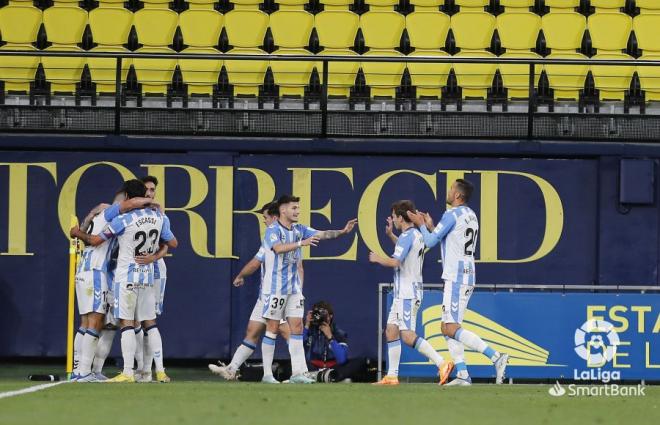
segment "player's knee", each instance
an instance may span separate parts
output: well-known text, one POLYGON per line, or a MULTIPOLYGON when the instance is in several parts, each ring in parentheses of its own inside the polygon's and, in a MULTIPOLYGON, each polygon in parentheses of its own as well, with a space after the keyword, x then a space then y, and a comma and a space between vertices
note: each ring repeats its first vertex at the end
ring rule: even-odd
POLYGON ((442 333, 447 336, 453 338, 456 332, 459 327, 457 324, 451 323, 442 323, 441 328, 442 333))

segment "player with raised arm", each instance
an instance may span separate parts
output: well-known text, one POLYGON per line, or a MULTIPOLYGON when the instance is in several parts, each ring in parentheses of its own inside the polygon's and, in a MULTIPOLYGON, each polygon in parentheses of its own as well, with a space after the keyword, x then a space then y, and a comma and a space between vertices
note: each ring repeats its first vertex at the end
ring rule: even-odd
MULTIPOLYGON (((220 362, 208 365, 210 371, 226 380, 235 380, 238 378, 237 373, 239 368, 252 354, 256 348, 256 344, 263 334, 266 328, 266 320, 261 316, 264 308, 264 298, 260 283, 259 295, 251 314, 246 331, 245 338, 235 352, 230 364, 226 365, 220 362)), ((261 268, 261 279, 262 281, 264 271, 267 266, 265 262, 266 258, 265 253, 265 249, 262 242, 262 245, 257 253, 242 269, 233 281, 234 287, 239 287, 243 285, 246 278, 261 268)), ((265 204, 259 211, 262 215, 264 223, 267 227, 277 220, 280 212, 276 201, 265 204)), ((288 340, 289 336, 289 327, 286 320, 280 320, 279 333, 284 339, 288 340)), ((299 263, 299 271, 302 271, 302 262, 299 263)), ((272 370, 272 359, 270 359, 271 366, 269 370, 272 370)), ((269 368, 265 364, 264 368, 269 368)))
MULTIPOLYGON (((145 208, 134 210, 116 217, 100 235, 90 235, 82 232, 77 228, 71 229, 71 236, 81 238, 85 243, 95 246, 100 245, 111 238, 117 238, 119 245, 119 251, 115 276, 115 299, 114 312, 120 322, 122 354, 124 361, 124 368, 122 373, 109 382, 135 382, 133 368, 136 345, 133 322, 136 317, 146 327, 155 324, 155 297, 153 291, 153 264, 138 264, 136 257, 155 253, 158 249, 160 239, 174 249, 178 244, 171 231, 164 223, 163 215, 157 209, 145 208)), ((146 190, 145 184, 138 180, 131 180, 125 183, 126 198, 144 197, 146 190)), ((156 344, 150 343, 151 350, 156 350, 156 344)), ((165 373, 157 371, 157 375, 165 373)))
POLYGON ((289 195, 284 195, 278 199, 279 211, 279 219, 269 226, 264 237, 265 259, 265 268, 263 273, 262 292, 264 299, 264 308, 261 315, 267 320, 266 334, 262 340, 262 353, 264 360, 264 382, 279 383, 272 376, 272 369, 265 365, 274 357, 275 343, 280 320, 286 318, 290 328, 289 349, 292 367, 291 383, 312 383, 316 381, 304 375, 308 372, 303 343, 303 330, 304 298, 302 292, 302 282, 298 271, 303 246, 316 246, 322 240, 333 239, 351 232, 357 223, 357 219, 349 220, 342 230, 319 231, 298 223, 298 219, 300 211, 299 198, 289 195))
MULTIPOLYGON (((450 208, 444 213, 440 222, 434 229, 430 215, 417 212, 409 212, 408 215, 414 224, 420 228, 426 246, 431 248, 440 242, 443 267, 442 278, 444 282, 442 329, 443 334, 488 357, 493 362, 496 372, 496 384, 502 384, 508 359, 508 354, 498 352, 489 346, 476 334, 461 327, 463 317, 476 282, 474 254, 476 247, 479 229, 478 220, 475 213, 467 205, 474 188, 471 182, 464 179, 458 179, 451 186, 446 201, 450 208)), ((457 378, 446 385, 471 385, 471 380, 464 362, 456 359, 457 378)))
POLYGON ((423 238, 420 232, 415 227, 407 215, 410 211, 415 212, 415 207, 412 201, 406 200, 400 200, 391 205, 391 218, 386 229, 389 238, 397 244, 391 258, 383 258, 371 251, 369 258, 370 262, 394 269, 394 297, 387 322, 386 333, 388 352, 388 371, 386 375, 377 385, 398 385, 398 371, 401 353, 401 341, 415 349, 430 360, 437 366, 441 385, 446 381, 453 367, 452 362, 446 362, 425 339, 416 334, 416 323, 417 313, 422 301, 423 291, 423 279, 422 272, 425 249, 423 238), (398 238, 392 233, 391 224, 402 233, 398 238))

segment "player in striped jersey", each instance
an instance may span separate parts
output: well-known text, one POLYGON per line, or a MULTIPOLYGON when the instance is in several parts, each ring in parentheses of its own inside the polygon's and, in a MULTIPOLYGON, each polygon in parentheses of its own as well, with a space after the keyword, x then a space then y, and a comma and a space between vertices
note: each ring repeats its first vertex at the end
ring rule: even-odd
POLYGON ((454 365, 450 362, 445 362, 442 358, 425 339, 416 335, 416 323, 417 313, 422 301, 423 291, 423 279, 422 272, 425 248, 423 237, 410 220, 407 214, 416 210, 412 201, 406 200, 400 200, 391 205, 391 222, 401 233, 398 238, 388 233, 393 242, 396 238, 396 246, 391 258, 383 258, 371 251, 369 258, 370 262, 394 269, 394 297, 387 322, 386 332, 388 352, 388 373, 377 385, 398 385, 398 370, 401 353, 401 339, 406 344, 413 347, 437 366, 441 384, 447 379, 454 365))
POLYGON ((357 219, 349 220, 343 230, 332 230, 320 231, 298 223, 300 210, 299 198, 289 195, 284 195, 278 199, 279 217, 266 231, 263 243, 265 250, 264 254, 265 264, 262 283, 262 294, 264 301, 263 317, 267 319, 266 332, 262 342, 262 352, 264 363, 264 382, 279 383, 272 376, 272 369, 266 365, 272 364, 280 319, 287 319, 290 328, 289 349, 292 367, 291 383, 312 383, 316 381, 304 375, 308 372, 302 338, 303 330, 304 300, 302 292, 302 282, 299 271, 299 266, 303 246, 316 246, 322 240, 333 239, 351 232, 357 223, 357 219))
POLYGON ((446 202, 450 207, 444 214, 435 229, 430 215, 417 212, 409 212, 409 217, 420 229, 427 247, 431 248, 440 242, 442 256, 444 288, 443 303, 442 332, 447 338, 449 351, 456 363, 457 379, 446 385, 470 385, 471 381, 463 359, 463 345, 482 353, 493 361, 496 371, 496 384, 502 384, 508 359, 508 354, 501 354, 489 346, 476 334, 461 327, 464 313, 475 286, 476 280, 474 254, 476 247, 479 229, 478 220, 475 213, 467 205, 474 189, 472 183, 463 179, 458 179, 451 185, 446 202))
MULTIPOLYGON (((172 248, 176 248, 177 242, 171 231, 164 223, 163 215, 157 210, 148 208, 134 210, 116 217, 101 235, 89 235, 76 228, 72 229, 72 235, 94 246, 100 245, 109 239, 117 238, 119 245, 119 252, 115 277, 115 303, 114 308, 115 316, 119 319, 122 332, 122 355, 124 359, 124 371, 110 382, 135 382, 133 368, 136 345, 133 322, 136 317, 145 326, 153 325, 155 318, 155 300, 153 292, 153 268, 151 264, 144 265, 137 262, 135 257, 156 252, 161 240, 172 248)), ((125 186, 127 199, 144 196, 146 189, 145 184, 138 180, 129 180, 125 186)), ((155 344, 150 343, 151 349, 156 349, 155 344)))
MULTIPOLYGON (((256 348, 256 344, 263 334, 266 328, 266 319, 262 318, 262 313, 264 306, 264 297, 261 290, 261 282, 260 284, 259 295, 251 314, 246 331, 245 338, 235 352, 233 358, 228 366, 218 361, 218 365, 210 364, 208 366, 212 373, 220 376, 226 380, 236 380, 238 370, 243 363, 252 355, 256 348)), ((262 242, 262 245, 257 253, 242 269, 233 281, 234 287, 239 287, 243 285, 246 277, 251 275, 260 269, 261 272, 260 283, 263 279, 263 274, 266 267, 265 262, 265 249, 262 242)), ((277 202, 271 202, 264 205, 259 212, 262 214, 264 223, 267 227, 277 220, 279 213, 277 202)), ((289 336, 289 328, 288 323, 284 320, 280 320, 279 333, 284 339, 288 340, 289 336)), ((302 276, 302 262, 299 263, 299 271, 302 276)))
MULTIPOLYGON (((79 310, 81 314, 81 327, 86 330, 79 329, 77 337, 79 343, 74 343, 74 347, 78 345, 74 351, 79 354, 79 364, 74 373, 76 380, 80 382, 88 382, 107 379, 99 372, 92 373, 91 369, 100 335, 108 309, 107 298, 110 284, 109 273, 110 257, 116 241, 109 241, 96 246, 87 246, 83 251, 76 275, 76 292, 79 310)), ((145 206, 150 200, 143 198, 137 198, 129 202, 123 201, 123 192, 116 194, 114 205, 101 204, 92 210, 82 222, 81 226, 88 235, 99 235, 105 230, 107 226, 121 211, 145 206)))

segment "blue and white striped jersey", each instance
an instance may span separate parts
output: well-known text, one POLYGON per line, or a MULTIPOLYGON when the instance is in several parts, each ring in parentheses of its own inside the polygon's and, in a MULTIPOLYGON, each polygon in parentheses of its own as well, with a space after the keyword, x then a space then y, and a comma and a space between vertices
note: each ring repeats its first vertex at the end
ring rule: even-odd
MULTIPOLYGON (((167 268, 165 263, 164 258, 162 258, 154 262, 154 279, 167 279, 167 268)), ((165 215, 163 215, 163 228, 167 228, 170 229, 170 222, 169 218, 165 215)))
POLYGON ((161 212, 150 208, 134 210, 116 217, 109 225, 106 231, 99 236, 107 240, 116 237, 119 243, 119 251, 115 273, 114 281, 147 285, 153 285, 154 274, 153 269, 153 264, 143 265, 135 263, 135 257, 139 255, 152 254, 159 250, 159 240, 168 241, 175 238, 168 225, 166 225, 161 212))
POLYGON ((300 248, 294 250, 287 253, 277 254, 273 251, 273 247, 279 244, 295 243, 308 238, 316 234, 317 230, 298 223, 292 225, 289 230, 278 221, 267 228, 263 243, 264 250, 262 263, 264 266, 262 273, 263 276, 261 289, 263 294, 274 295, 284 295, 300 293, 302 291, 300 277, 298 269, 298 264, 302 256, 302 252, 300 248))
POLYGON ((392 257, 400 262, 400 266, 394 270, 394 297, 401 299, 422 299, 423 289, 423 281, 422 272, 425 248, 424 241, 420 231, 413 227, 401 233, 399 237, 392 257))
MULTIPOLYGON (((78 272, 96 270, 107 272, 111 253, 111 242, 107 241, 95 247, 91 246, 87 246, 84 250, 81 256, 81 260, 78 268, 78 272)), ((95 235, 100 235, 105 231, 108 225, 113 219, 119 215, 119 205, 115 204, 105 209, 93 218, 90 227, 87 231, 88 234, 95 235)))
POLYGON ((443 267, 442 280, 456 282, 463 285, 475 285, 476 277, 474 254, 476 249, 479 229, 478 219, 473 210, 466 206, 459 206, 446 211, 434 230, 430 232, 422 225, 421 230, 426 246, 430 248, 440 242, 443 267))

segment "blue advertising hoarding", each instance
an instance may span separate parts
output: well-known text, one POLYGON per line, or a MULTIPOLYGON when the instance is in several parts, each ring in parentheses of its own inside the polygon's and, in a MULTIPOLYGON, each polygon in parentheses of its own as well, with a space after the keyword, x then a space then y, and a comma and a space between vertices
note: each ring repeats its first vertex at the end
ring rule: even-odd
MULTIPOLYGON (((465 313, 463 327, 474 332, 493 348, 510 356, 507 377, 514 378, 603 380, 603 377, 615 376, 617 380, 660 380, 660 293, 556 293, 534 292, 474 292, 465 313)), ((418 313, 417 331, 446 359, 450 359, 445 338, 441 333, 442 290, 427 290, 418 313)), ((437 377, 437 368, 414 349, 404 346, 400 366, 400 375, 412 377, 437 377)), ((482 354, 465 348, 465 362, 472 377, 494 378, 492 362, 482 354)), ((391 292, 387 300, 387 308, 391 303, 391 292)))

